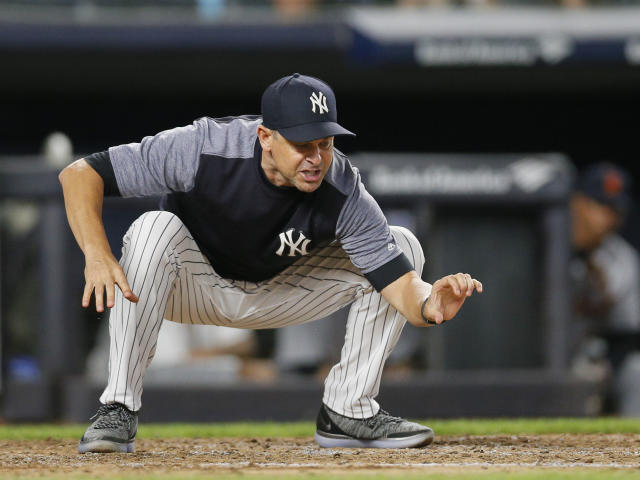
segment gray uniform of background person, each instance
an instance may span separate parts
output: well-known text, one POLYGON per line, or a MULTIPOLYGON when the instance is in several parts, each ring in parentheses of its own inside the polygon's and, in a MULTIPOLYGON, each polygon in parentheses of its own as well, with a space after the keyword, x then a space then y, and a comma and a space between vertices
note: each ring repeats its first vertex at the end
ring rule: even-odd
POLYGON ((607 297, 611 305, 610 309, 605 313, 603 318, 591 319, 599 324, 600 330, 623 334, 640 332, 640 274, 638 253, 631 245, 618 234, 612 233, 605 238, 601 245, 589 254, 590 259, 595 265, 603 276, 604 290, 593 288, 589 281, 586 261, 577 258, 572 261, 570 271, 578 295, 588 295, 593 298, 594 304, 598 300, 592 297, 607 297))
MULTIPOLYGON (((333 162, 324 180, 325 190, 334 189, 344 198, 338 209, 319 200, 311 210, 315 231, 330 232, 323 241, 312 244, 310 255, 299 258, 308 262, 319 262, 335 279, 306 277, 306 287, 283 288, 274 305, 295 301, 304 288, 302 306, 328 292, 327 287, 340 285, 348 279, 349 289, 337 288, 332 296, 316 302, 317 306, 292 318, 275 317, 259 323, 259 328, 270 328, 302 323, 321 318, 355 301, 349 318, 341 362, 337 364, 327 378, 324 402, 339 413, 358 418, 373 416, 379 408, 373 399, 378 393, 382 366, 398 339, 405 321, 374 289, 379 290, 413 268, 420 274, 424 260, 419 243, 408 230, 395 227, 390 229, 382 212, 360 181, 358 173, 340 152, 335 149, 333 162), (330 207, 337 216, 321 211, 330 207)), ((122 196, 165 195, 164 205, 177 205, 171 195, 190 195, 186 204, 197 211, 199 194, 211 194, 215 203, 217 193, 228 202, 224 215, 232 216, 279 205, 269 205, 269 195, 261 197, 260 189, 275 189, 265 177, 259 162, 261 154, 256 132, 261 117, 230 117, 223 119, 201 118, 189 126, 165 131, 136 143, 109 148, 109 157, 119 192, 122 196)), ((235 251, 251 250, 253 237, 261 230, 275 227, 264 223, 300 218, 294 215, 267 208, 268 215, 258 223, 251 223, 249 232, 241 232, 243 218, 238 218, 221 225, 211 225, 205 232, 235 251)), ((123 383, 138 385, 153 354, 154 347, 147 358, 137 352, 133 376, 110 363, 110 381, 100 401, 124 403, 132 410, 140 409, 142 388, 129 388, 128 393, 121 393, 123 383), (116 376, 121 377, 119 391, 116 376)), ((238 305, 246 303, 269 282, 281 282, 288 277, 277 276, 264 281, 253 278, 252 267, 263 275, 269 259, 283 261, 274 256, 275 248, 270 247, 255 258, 230 257, 229 261, 238 261, 248 281, 231 273, 226 288, 239 290, 238 305)), ((117 300, 111 314, 112 341, 110 362, 131 366, 129 348, 118 348, 118 336, 129 331, 123 300, 117 300)), ((230 316, 221 324, 212 317, 206 322, 244 328, 256 328, 256 313, 235 319, 230 316)), ((128 232, 123 250, 139 248, 130 244, 131 237, 151 235, 151 230, 139 233, 145 220, 141 217, 128 232)), ((182 323, 185 318, 171 314, 177 300, 170 294, 166 308, 159 306, 159 316, 182 323)), ((143 309, 149 286, 137 286, 126 266, 125 270, 134 291, 140 298, 137 309, 143 309)), ((94 155, 86 160, 99 172, 104 171, 104 155, 94 155)), ((302 272, 305 264, 291 258, 292 264, 281 273, 302 272)), ((157 335, 157 328, 143 330, 142 335, 157 335)), ((291 205, 297 208, 304 202, 296 200, 291 205)), ((210 259, 214 268, 218 268, 216 258, 210 259)), ((153 345, 155 338, 140 342, 153 345)), ((223 271, 233 264, 220 264, 223 271)), ((208 222, 195 214, 198 221, 208 222)), ((138 344, 134 338, 132 349, 138 344)), ((289 190, 299 196, 300 192, 289 190)))
MULTIPOLYGON (((571 261, 570 272, 574 289, 574 300, 578 302, 586 300, 595 305, 604 304, 608 306, 604 311, 578 314, 574 320, 575 336, 580 342, 574 358, 574 368, 578 373, 595 360, 598 361, 607 356, 610 360, 609 367, 613 367, 612 390, 614 405, 609 406, 624 415, 631 415, 635 416, 640 414, 640 352, 626 346, 625 338, 631 339, 640 335, 640 260, 637 251, 617 233, 611 233, 605 237, 602 243, 589 254, 588 259, 577 257, 571 261), (592 262, 591 273, 587 261, 592 262), (602 278, 594 279, 594 275, 602 278), (608 342, 602 338, 609 338, 608 342)), ((592 376, 595 371, 586 367, 585 374, 592 376)), ((606 371, 601 373, 607 375, 606 371)))

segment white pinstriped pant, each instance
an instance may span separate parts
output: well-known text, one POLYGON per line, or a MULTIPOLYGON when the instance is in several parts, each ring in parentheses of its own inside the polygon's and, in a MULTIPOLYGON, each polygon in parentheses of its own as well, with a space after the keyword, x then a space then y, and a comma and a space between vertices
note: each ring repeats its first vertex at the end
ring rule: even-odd
MULTIPOLYGON (((250 329, 271 328, 304 323, 323 318, 352 302, 340 362, 333 367, 325 382, 323 402, 334 411, 350 417, 366 418, 376 414, 380 407, 374 399, 378 393, 384 363, 396 344, 406 320, 377 292, 353 264, 339 245, 332 245, 305 256, 273 278, 259 283, 229 280, 219 276, 202 254, 184 224, 172 212, 146 212, 132 224, 123 240, 123 254, 120 261, 132 289, 140 298, 137 304, 126 301, 117 287, 115 304, 111 311, 109 324, 110 346, 108 384, 100 399, 102 403, 120 402, 133 411, 140 410, 143 378, 154 355, 159 331, 163 318, 185 324, 207 324, 250 329)), ((420 275, 425 259, 419 243, 411 232, 401 227, 391 227, 392 234, 420 275)))

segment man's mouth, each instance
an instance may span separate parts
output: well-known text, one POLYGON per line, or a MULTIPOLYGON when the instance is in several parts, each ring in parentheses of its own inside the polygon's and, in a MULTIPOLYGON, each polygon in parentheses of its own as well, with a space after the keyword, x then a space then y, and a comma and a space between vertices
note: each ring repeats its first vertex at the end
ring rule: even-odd
POLYGON ((316 182, 320 180, 322 176, 322 170, 320 169, 308 169, 300 171, 300 173, 306 182, 316 182))

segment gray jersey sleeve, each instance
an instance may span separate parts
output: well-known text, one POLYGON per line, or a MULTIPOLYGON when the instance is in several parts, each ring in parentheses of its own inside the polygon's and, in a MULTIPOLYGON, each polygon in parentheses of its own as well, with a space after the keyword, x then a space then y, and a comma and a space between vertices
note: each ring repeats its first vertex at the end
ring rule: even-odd
POLYGON ((391 233, 386 219, 378 204, 366 190, 360 179, 360 175, 358 173, 355 187, 348 197, 338 218, 336 229, 336 236, 353 263, 357 267, 365 274, 369 273, 388 263, 403 253, 396 243, 391 233))
POLYGON ((176 191, 185 192, 193 188, 201 154, 209 140, 208 124, 205 118, 197 119, 192 125, 167 130, 144 138, 139 142, 109 148, 109 154, 120 193, 124 197, 161 195, 176 191))

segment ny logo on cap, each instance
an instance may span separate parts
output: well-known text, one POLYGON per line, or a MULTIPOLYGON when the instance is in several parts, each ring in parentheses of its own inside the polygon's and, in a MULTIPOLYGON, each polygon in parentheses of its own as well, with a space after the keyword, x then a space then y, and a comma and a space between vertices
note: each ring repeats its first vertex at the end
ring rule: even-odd
POLYGON ((312 112, 316 114, 316 106, 318 106, 319 112, 317 113, 321 114, 325 113, 329 111, 326 101, 326 96, 320 91, 317 95, 314 91, 310 97, 309 97, 312 103, 312 112))

